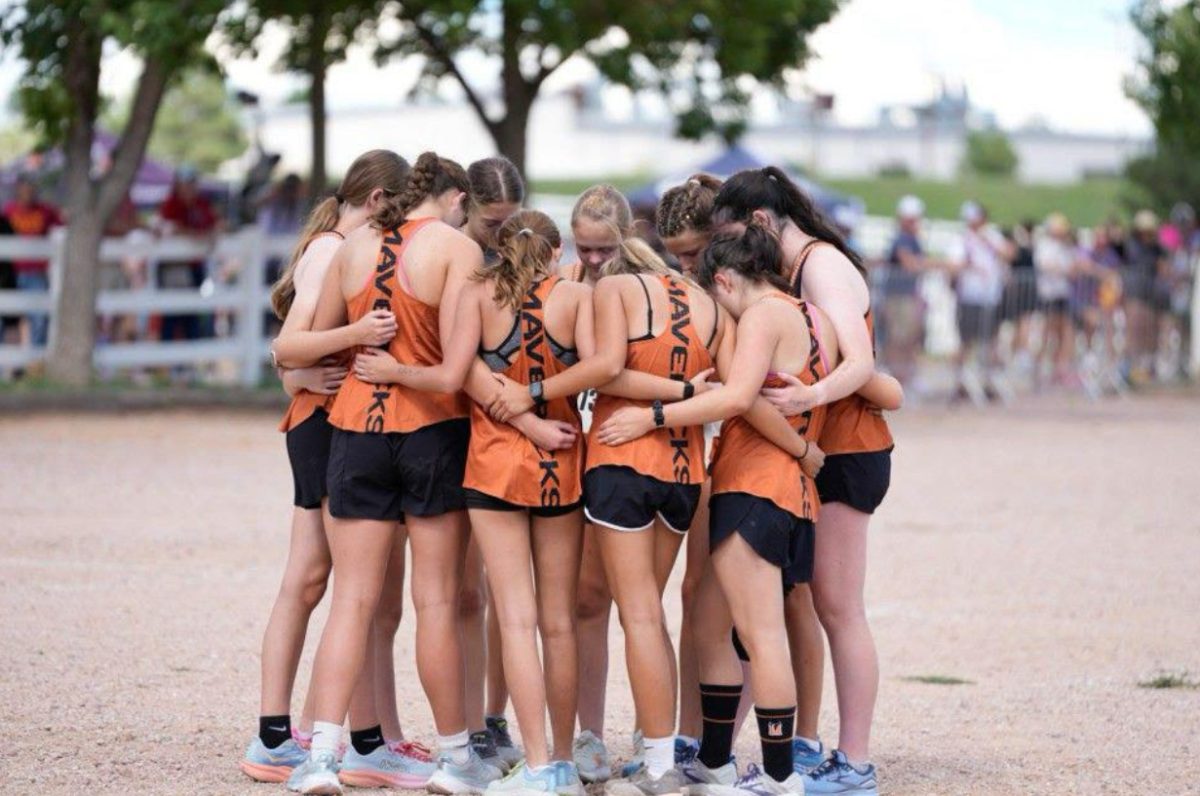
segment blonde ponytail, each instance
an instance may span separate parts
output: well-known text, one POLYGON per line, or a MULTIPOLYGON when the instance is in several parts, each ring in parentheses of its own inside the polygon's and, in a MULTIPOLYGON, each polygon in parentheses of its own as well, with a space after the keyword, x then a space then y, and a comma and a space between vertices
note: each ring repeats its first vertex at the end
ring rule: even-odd
POLYGON ((497 246, 500 259, 494 265, 482 267, 472 278, 476 281, 492 280, 495 284, 493 300, 499 306, 519 311, 525 296, 534 283, 552 275, 555 250, 561 246, 561 236, 555 224, 544 212, 523 209, 507 219, 497 232, 497 246))
POLYGON ((295 289, 294 278, 297 265, 303 254, 314 239, 320 235, 334 230, 340 218, 340 204, 335 196, 329 196, 320 202, 310 213, 287 265, 272 288, 271 295, 272 308, 279 319, 285 320, 295 298, 295 289))

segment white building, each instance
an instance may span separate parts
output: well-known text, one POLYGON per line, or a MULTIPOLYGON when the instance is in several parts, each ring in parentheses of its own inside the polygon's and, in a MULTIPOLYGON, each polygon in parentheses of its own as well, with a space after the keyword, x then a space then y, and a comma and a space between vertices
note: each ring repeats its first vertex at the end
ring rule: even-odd
MULTIPOLYGON (((990 116, 972 109, 965 93, 943 95, 923 106, 884 108, 874 126, 844 126, 806 104, 782 103, 775 120, 752 125, 742 142, 761 157, 799 166, 824 177, 870 177, 884 170, 903 169, 915 177, 949 179, 955 176, 965 155, 968 131, 992 125, 990 116)), ((546 179, 641 173, 660 173, 682 169, 721 150, 722 144, 714 139, 698 143, 674 138, 670 119, 639 112, 636 102, 632 116, 618 120, 606 111, 596 90, 578 89, 542 97, 534 106, 529 127, 528 171, 533 177, 546 179)), ((392 106, 331 112, 328 122, 328 161, 331 174, 343 172, 358 153, 377 146, 393 149, 411 159, 431 148, 465 162, 494 153, 491 138, 467 104, 425 98, 392 106)), ((1114 174, 1151 144, 1147 138, 1063 133, 1044 128, 1028 128, 1007 132, 1019 158, 1019 177, 1030 182, 1071 182, 1092 174, 1114 174)), ((306 171, 309 163, 310 134, 306 107, 288 106, 265 113, 262 132, 264 147, 282 154, 284 170, 306 171)))

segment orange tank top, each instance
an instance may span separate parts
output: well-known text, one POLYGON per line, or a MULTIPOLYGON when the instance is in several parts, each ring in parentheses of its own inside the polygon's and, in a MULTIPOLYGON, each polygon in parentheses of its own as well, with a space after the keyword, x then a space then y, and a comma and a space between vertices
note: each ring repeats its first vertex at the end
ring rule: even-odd
MULTIPOLYGON (((551 452, 543 450, 509 424, 494 421, 482 407, 473 403, 471 411, 471 434, 463 486, 517 505, 533 507, 569 506, 581 500, 582 439, 570 448, 551 452)), ((554 275, 531 286, 505 340, 495 349, 481 350, 480 355, 492 370, 524 384, 545 380, 564 371, 579 360, 576 350, 561 345, 551 337, 544 325, 546 301, 561 278, 554 275)), ((540 417, 567 422, 578 428, 580 420, 573 396, 555 399, 537 407, 535 411, 540 417)))
MULTIPOLYGON (((829 405, 823 431, 818 440, 818 444, 827 455, 885 451, 891 450, 894 445, 890 430, 881 410, 857 394, 852 394, 829 405)), ((793 295, 800 297, 803 268, 810 252, 820 242, 812 241, 802 250, 801 259, 793 275, 792 284, 793 295)), ((869 308, 864 317, 874 352, 874 334, 872 313, 869 308)))
MULTIPOLYGON (((321 409, 328 413, 334 401, 335 395, 323 395, 310 392, 306 390, 299 390, 292 398, 278 429, 283 432, 290 431, 308 419, 316 410, 321 409)), ((340 239, 344 239, 343 235, 335 231, 329 231, 312 237, 314 241, 319 237, 334 236, 340 239)))
MULTIPOLYGON (((637 440, 618 446, 607 446, 591 438, 616 410, 625 406, 650 407, 652 402, 632 400, 601 394, 596 397, 587 449, 587 470, 606 465, 630 467, 639 473, 668 483, 701 484, 705 477, 703 426, 699 425, 674 428, 657 428, 637 440)), ((708 346, 693 324, 687 283, 672 276, 657 276, 667 293, 672 317, 662 332, 656 336, 650 331, 646 336, 628 341, 625 368, 685 381, 713 365, 708 346)), ((648 329, 653 329, 653 310, 644 276, 638 275, 638 279, 646 293, 648 329)))
MULTIPOLYGON (((379 309, 390 310, 395 316, 398 328, 395 336, 385 348, 399 363, 421 366, 434 366, 442 361, 439 331, 439 308, 424 303, 409 293, 404 286, 407 281, 403 256, 409 242, 432 218, 409 220, 399 228, 385 232, 377 264, 364 287, 347 302, 349 322, 353 323, 372 311, 379 309)), ((330 414, 330 423, 343 430, 365 433, 410 432, 445 420, 468 417, 467 399, 462 393, 448 394, 422 391, 395 384, 377 385, 359 381, 352 370, 340 387, 330 414)))
MULTIPOLYGON (((799 461, 767 440, 742 417, 738 416, 725 421, 715 444, 711 473, 713 494, 740 492, 769 500, 782 509, 800 518, 816 521, 818 515, 819 501, 813 480, 804 474, 799 461)), ((817 326, 806 302, 780 293, 769 296, 793 302, 802 313, 810 336, 810 348, 806 363, 800 372, 794 375, 806 384, 814 384, 828 374, 828 365, 820 343, 817 326)), ((816 442, 826 421, 826 407, 821 406, 797 416, 787 417, 789 424, 809 442, 816 442)), ((777 387, 786 385, 777 375, 769 374, 763 387, 777 387)))

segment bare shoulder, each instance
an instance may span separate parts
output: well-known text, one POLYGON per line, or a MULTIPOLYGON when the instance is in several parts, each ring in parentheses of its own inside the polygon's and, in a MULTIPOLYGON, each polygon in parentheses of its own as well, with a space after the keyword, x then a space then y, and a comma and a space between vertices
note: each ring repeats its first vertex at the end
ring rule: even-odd
POLYGON ((560 265, 557 270, 558 275, 567 281, 574 283, 580 283, 580 273, 582 264, 579 260, 572 263, 560 265))
POLYGON ((556 284, 553 288, 553 294, 560 295, 565 299, 575 301, 590 300, 593 293, 593 288, 584 283, 570 281, 563 279, 556 284))

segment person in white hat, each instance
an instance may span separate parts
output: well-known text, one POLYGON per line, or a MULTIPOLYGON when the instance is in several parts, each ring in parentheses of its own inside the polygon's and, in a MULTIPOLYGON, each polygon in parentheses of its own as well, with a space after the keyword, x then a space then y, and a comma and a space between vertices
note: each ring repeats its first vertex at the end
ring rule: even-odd
POLYGON ((1072 236, 1071 225, 1064 214, 1056 212, 1046 218, 1042 233, 1035 245, 1034 255, 1038 301, 1045 318, 1045 329, 1035 375, 1039 380, 1046 360, 1053 354, 1055 384, 1065 384, 1071 377, 1070 373, 1074 350, 1074 330, 1070 302, 1072 277, 1079 270, 1080 257, 1072 236))
POLYGON ((957 322, 961 342, 958 354, 959 395, 965 395, 979 404, 992 395, 1006 392, 996 371, 998 363, 995 341, 1003 289, 1014 253, 1012 246, 995 227, 989 224, 986 210, 978 202, 968 201, 961 206, 960 215, 965 227, 962 237, 950 254, 950 270, 955 276, 958 301, 957 322), (989 391, 974 372, 982 368, 989 391), (967 365, 982 360, 969 371, 967 365))

